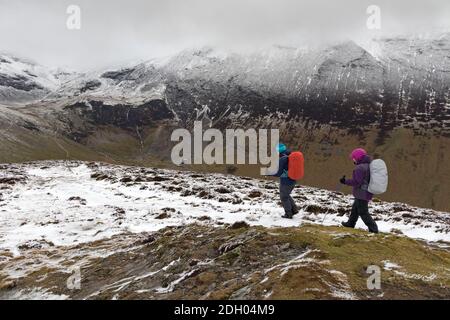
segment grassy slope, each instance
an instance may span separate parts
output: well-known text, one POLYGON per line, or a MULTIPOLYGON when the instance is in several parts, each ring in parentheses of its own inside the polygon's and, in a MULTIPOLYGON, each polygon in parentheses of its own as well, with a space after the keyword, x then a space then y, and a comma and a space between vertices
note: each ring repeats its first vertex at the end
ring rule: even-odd
POLYGON ((84 298, 99 290, 99 294, 92 298, 109 299, 115 296, 120 299, 197 299, 201 298, 216 299, 263 299, 333 299, 345 296, 336 296, 336 292, 344 292, 347 296, 360 299, 409 299, 450 298, 450 252, 415 240, 388 234, 370 235, 364 231, 314 225, 304 225, 298 228, 284 228, 268 229, 260 227, 220 228, 196 225, 190 225, 179 228, 167 228, 156 233, 150 238, 146 235, 120 235, 110 239, 68 248, 32 249, 2 265, 2 269, 6 270, 8 266, 21 264, 36 269, 31 275, 16 281, 0 275, 0 298, 20 290, 35 287, 37 278, 40 287, 76 298, 84 298), (118 252, 104 258, 95 257, 82 267, 81 290, 70 291, 66 287, 67 269, 78 256, 100 249, 118 252), (368 276, 365 271, 370 264, 381 267, 381 290, 368 290, 366 284, 368 276), (34 263, 36 255, 51 257, 66 267, 60 269, 34 263), (173 291, 158 293, 148 288, 164 288, 190 270, 192 273, 173 287, 173 291), (397 271, 382 269, 386 260, 399 265, 397 271), (174 259, 178 261, 162 273, 148 274, 169 265, 174 259), (220 251, 223 244, 238 244, 224 253, 220 251), (130 283, 118 290, 119 285, 110 285, 114 283, 123 284, 125 278, 130 283), (295 258, 308 251, 303 260, 295 262, 295 258))
MULTIPOLYGON (((285 240, 319 249, 330 262, 335 269, 345 274, 352 289, 358 297, 373 297, 374 292, 367 289, 367 277, 366 270, 369 265, 383 266, 383 261, 391 261, 402 267, 398 271, 409 274, 405 277, 397 274, 393 271, 382 270, 381 286, 384 293, 383 298, 413 298, 448 297, 450 290, 449 270, 450 256, 449 252, 438 249, 433 249, 420 242, 404 237, 399 237, 385 234, 369 236, 365 231, 345 229, 345 235, 337 237, 333 234, 344 232, 343 228, 331 227, 308 226, 300 230, 292 230, 283 236, 285 240), (437 279, 429 282, 415 279, 408 279, 408 276, 412 278, 426 277, 435 274, 437 279), (440 291, 440 285, 444 285, 447 289, 440 291), (421 292, 422 288, 429 291, 421 292)), ((302 270, 293 271, 290 280, 286 282, 298 290, 299 281, 302 277, 302 270)), ((280 287, 279 298, 287 295, 286 288, 280 287)))

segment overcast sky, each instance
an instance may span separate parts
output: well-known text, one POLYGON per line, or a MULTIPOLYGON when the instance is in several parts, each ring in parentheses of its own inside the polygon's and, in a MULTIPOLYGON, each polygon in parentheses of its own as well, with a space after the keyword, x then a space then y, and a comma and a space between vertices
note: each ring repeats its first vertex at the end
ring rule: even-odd
POLYGON ((450 0, 444 0, 275 0, 62 0, 0 0, 0 51, 9 52, 30 58, 45 65, 84 69, 102 67, 127 61, 169 55, 185 48, 199 47, 209 45, 232 50, 256 50, 261 47, 273 44, 296 46, 348 39, 360 40, 368 37, 412 32, 423 33, 444 30, 450 31, 450 0), (381 30, 377 31, 366 29, 367 7, 373 4, 381 8, 381 30), (81 9, 81 30, 68 30, 66 26, 68 16, 66 12, 68 5, 78 5, 81 9))

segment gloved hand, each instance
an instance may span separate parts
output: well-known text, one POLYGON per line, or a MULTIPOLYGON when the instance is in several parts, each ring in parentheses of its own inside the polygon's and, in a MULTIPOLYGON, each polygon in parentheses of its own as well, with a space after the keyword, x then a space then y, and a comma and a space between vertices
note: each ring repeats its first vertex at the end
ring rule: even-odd
POLYGON ((345 184, 346 180, 346 176, 345 175, 339 180, 341 184, 345 184))

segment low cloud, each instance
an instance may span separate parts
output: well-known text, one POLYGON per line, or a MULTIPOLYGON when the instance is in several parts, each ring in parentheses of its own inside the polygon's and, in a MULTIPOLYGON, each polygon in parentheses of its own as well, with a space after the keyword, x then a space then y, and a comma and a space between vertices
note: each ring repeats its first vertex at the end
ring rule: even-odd
POLYGON ((448 0, 409 1, 405 0, 388 1, 344 0, 340 1, 326 0, 309 1, 303 0, 115 0, 27 0, 0 0, 0 28, 1 50, 29 57, 47 65, 86 69, 137 59, 145 59, 172 54, 187 47, 198 47, 208 45, 234 50, 254 50, 271 44, 297 46, 349 39, 365 39, 369 37, 399 34, 413 32, 422 34, 431 32, 450 31, 450 4, 448 0), (69 5, 78 5, 81 9, 81 30, 68 30, 66 26, 67 15, 66 10, 69 5), (381 10, 381 30, 368 30, 366 26, 367 15, 366 10, 369 5, 378 5, 381 10))

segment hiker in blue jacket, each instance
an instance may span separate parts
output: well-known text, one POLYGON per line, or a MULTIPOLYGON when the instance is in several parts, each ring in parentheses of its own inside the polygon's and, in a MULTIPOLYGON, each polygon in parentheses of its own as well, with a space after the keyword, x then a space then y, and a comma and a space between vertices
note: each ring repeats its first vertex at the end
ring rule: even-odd
POLYGON ((286 145, 280 143, 277 147, 279 154, 279 162, 278 171, 272 175, 280 178, 280 190, 279 188, 281 202, 284 209, 285 213, 282 217, 285 218, 292 219, 293 215, 297 214, 299 210, 296 205, 293 198, 291 197, 291 193, 295 187, 296 181, 289 178, 288 175, 288 157, 291 152, 287 149, 286 145))

